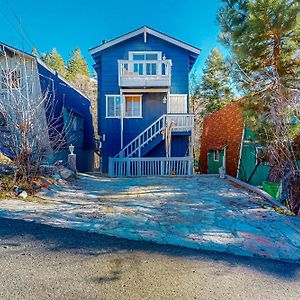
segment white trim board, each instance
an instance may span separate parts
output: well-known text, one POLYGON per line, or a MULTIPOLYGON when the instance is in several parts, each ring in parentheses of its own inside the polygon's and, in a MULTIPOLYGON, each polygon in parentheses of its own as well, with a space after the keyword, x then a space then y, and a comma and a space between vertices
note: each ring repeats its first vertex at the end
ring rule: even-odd
POLYGON ((143 27, 131 32, 112 40, 105 43, 89 50, 90 54, 93 55, 100 51, 104 50, 110 47, 129 39, 141 34, 144 34, 144 42, 148 41, 147 40, 147 33, 157 37, 168 42, 176 45, 182 48, 192 52, 198 55, 200 54, 201 50, 186 43, 171 37, 167 35, 152 29, 146 26, 143 27))

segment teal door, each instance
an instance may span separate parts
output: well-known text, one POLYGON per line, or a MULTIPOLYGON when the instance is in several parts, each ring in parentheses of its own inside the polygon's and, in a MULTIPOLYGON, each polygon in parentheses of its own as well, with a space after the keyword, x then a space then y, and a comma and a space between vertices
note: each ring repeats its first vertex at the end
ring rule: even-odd
POLYGON ((240 179, 252 185, 261 186, 262 182, 268 180, 269 170, 269 165, 264 163, 259 163, 258 158, 259 154, 259 150, 261 147, 251 144, 243 144, 242 153, 239 169, 239 179, 240 179))
POLYGON ((218 174, 219 172, 219 168, 223 166, 225 152, 224 148, 223 150, 219 150, 209 151, 208 156, 208 174, 218 174))

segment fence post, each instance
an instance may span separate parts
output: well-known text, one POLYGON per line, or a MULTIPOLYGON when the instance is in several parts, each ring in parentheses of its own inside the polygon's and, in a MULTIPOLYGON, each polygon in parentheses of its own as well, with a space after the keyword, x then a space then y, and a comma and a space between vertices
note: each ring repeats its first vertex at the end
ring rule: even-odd
POLYGON ((190 157, 188 160, 188 175, 191 176, 192 174, 192 161, 190 157))
POLYGON ((126 176, 131 176, 130 167, 130 159, 125 159, 124 162, 125 162, 126 170, 126 176))
POLYGON ((160 175, 163 176, 164 174, 164 162, 162 159, 160 162, 160 175))
POLYGON ((138 160, 137 165, 138 168, 137 173, 138 176, 141 176, 141 160, 138 160))

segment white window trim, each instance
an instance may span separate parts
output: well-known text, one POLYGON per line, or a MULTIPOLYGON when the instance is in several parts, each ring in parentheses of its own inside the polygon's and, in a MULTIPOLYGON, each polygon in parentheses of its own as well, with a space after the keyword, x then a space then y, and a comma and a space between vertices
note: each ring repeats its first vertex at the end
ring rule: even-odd
POLYGON ((133 61, 131 60, 133 60, 133 55, 135 54, 139 55, 146 54, 157 54, 158 58, 158 60, 162 60, 162 52, 160 51, 129 51, 129 56, 128 54, 129 60, 133 61))
POLYGON ((220 151, 218 150, 214 150, 213 155, 214 160, 215 162, 219 162, 220 160, 220 151), (216 153, 217 155, 217 160, 216 157, 216 153))
MULTIPOLYGON (((125 115, 126 107, 126 102, 125 100, 124 103, 124 114, 123 118, 129 119, 134 118, 138 119, 139 118, 143 118, 142 113, 143 102, 142 99, 142 94, 132 94, 124 95, 123 93, 122 97, 125 99, 126 96, 139 96, 140 98, 140 112, 139 116, 127 116, 125 115)), ((122 117, 120 116, 108 116, 108 97, 112 97, 116 98, 117 97, 121 97, 121 95, 113 94, 107 94, 106 97, 106 119, 119 119, 122 117)), ((121 108, 121 112, 122 114, 122 110, 121 108)), ((122 99, 121 100, 123 103, 122 99)))
POLYGON ((140 118, 144 117, 142 115, 142 104, 143 106, 142 95, 140 94, 125 94, 127 95, 123 95, 124 99, 124 118, 140 118), (139 116, 127 116, 125 115, 126 109, 126 104, 125 97, 129 96, 128 97, 132 96, 130 97, 135 96, 139 96, 140 98, 140 111, 139 116))
POLYGON ((109 94, 107 95, 106 96, 106 118, 120 118, 120 116, 108 116, 108 97, 114 97, 115 100, 116 97, 120 97, 120 95, 114 94, 109 94))

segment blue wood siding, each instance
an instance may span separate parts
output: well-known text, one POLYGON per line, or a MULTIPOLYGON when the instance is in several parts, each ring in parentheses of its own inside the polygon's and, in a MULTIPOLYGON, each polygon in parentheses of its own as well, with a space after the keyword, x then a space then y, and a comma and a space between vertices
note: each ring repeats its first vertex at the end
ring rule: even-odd
MULTIPOLYGON (((171 94, 188 94, 189 90, 190 52, 180 47, 158 38, 147 33, 147 41, 145 44, 143 34, 142 34, 115 45, 93 55, 93 57, 96 63, 94 67, 98 75, 98 129, 100 137, 105 135, 105 140, 102 145, 102 159, 103 171, 107 173, 108 157, 114 157, 120 150, 120 119, 106 118, 106 95, 117 95, 121 92, 118 83, 118 60, 128 60, 129 51, 161 51, 163 56, 172 60, 171 94)), ((124 146, 134 138, 154 121, 167 112, 167 104, 164 104, 162 100, 164 95, 163 93, 143 93, 143 117, 135 119, 124 119, 124 146)), ((174 153, 182 157, 186 152, 186 136, 182 139, 178 138, 178 142, 174 142, 174 153), (183 152, 181 148, 185 148, 183 152), (175 149, 178 149, 177 153, 175 149)), ((157 149, 163 146, 157 145, 157 149)))
POLYGON ((62 149, 61 153, 57 154, 55 158, 63 159, 66 163, 68 151, 68 147, 70 143, 75 143, 75 153, 78 154, 77 160, 78 164, 78 171, 93 171, 93 154, 95 149, 94 134, 91 111, 90 110, 90 101, 60 78, 45 67, 42 64, 38 63, 38 68, 42 93, 47 95, 48 100, 51 104, 46 114, 49 115, 50 111, 54 111, 56 117, 62 116, 56 126, 56 130, 62 131, 65 123, 67 123, 66 114, 63 114, 65 108, 66 109, 74 113, 82 118, 83 124, 81 125, 82 129, 72 133, 72 135, 75 135, 76 141, 68 135, 65 136, 66 142, 65 149, 62 149))

